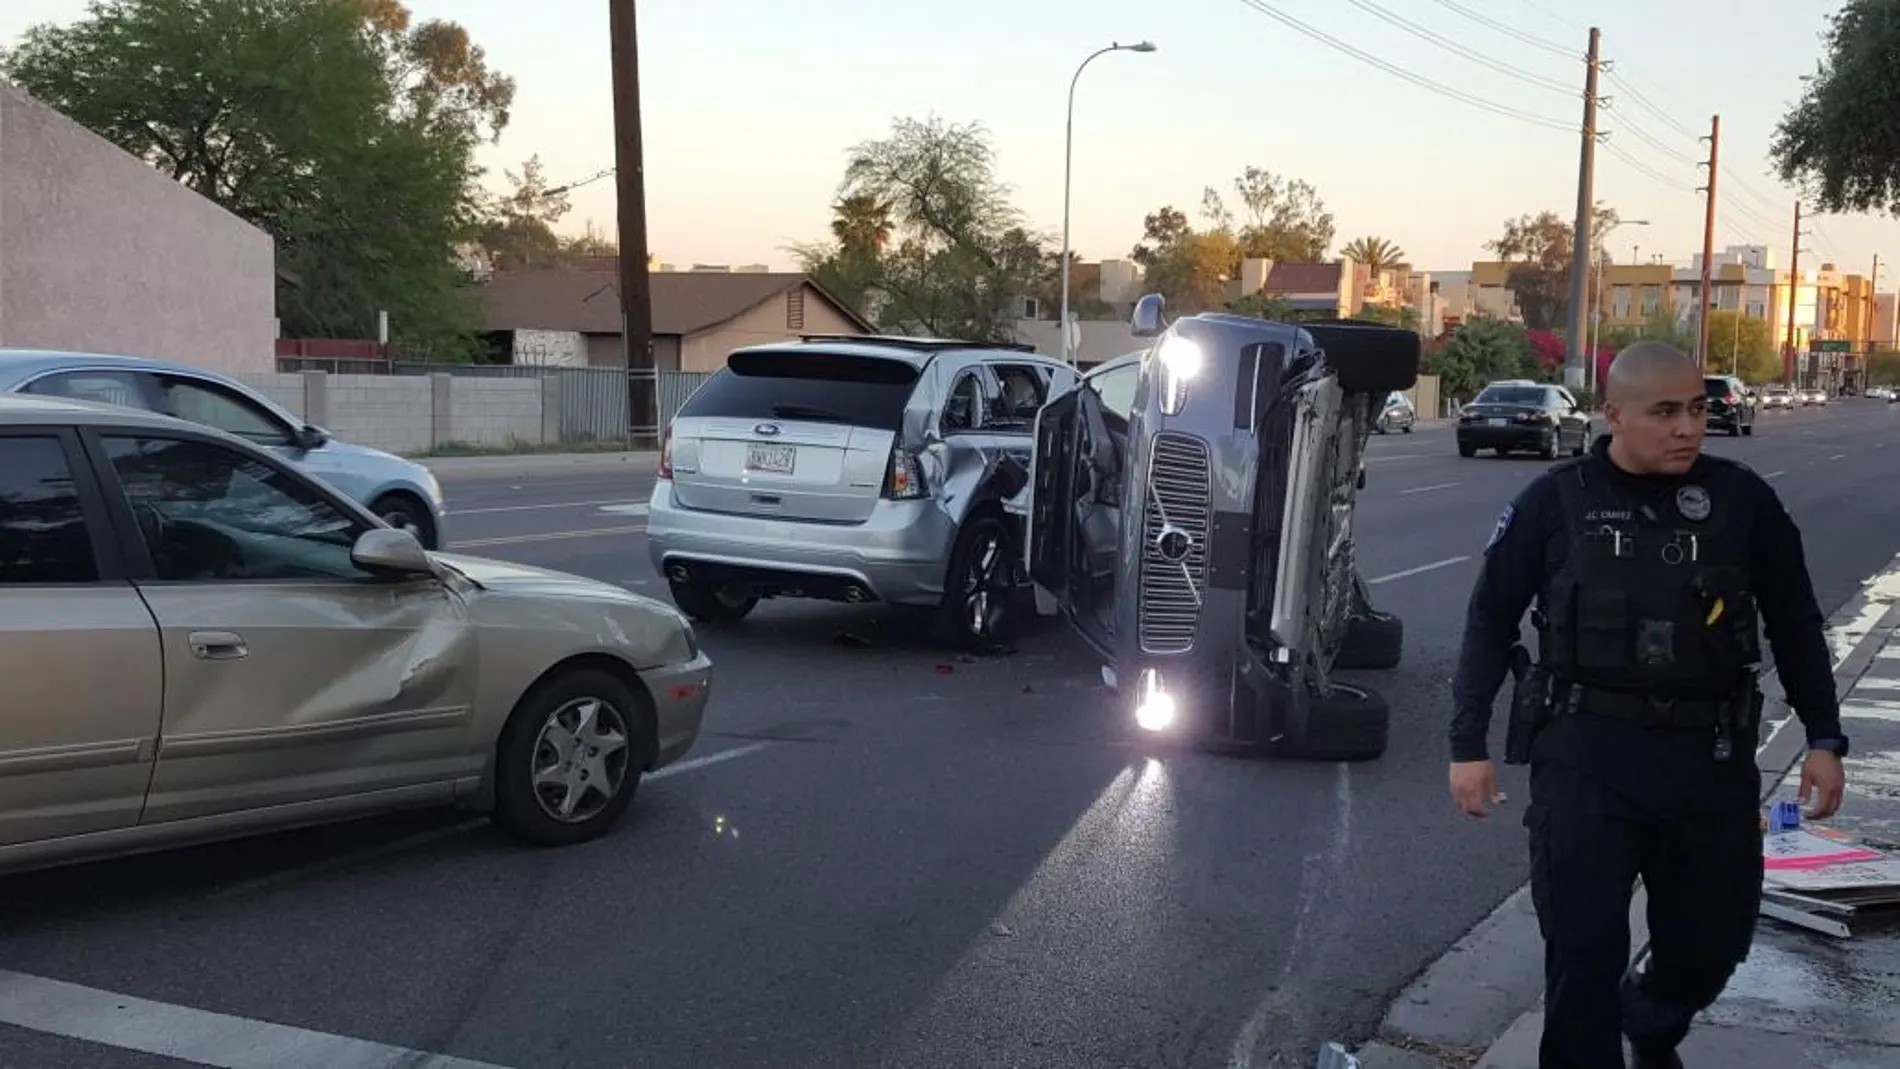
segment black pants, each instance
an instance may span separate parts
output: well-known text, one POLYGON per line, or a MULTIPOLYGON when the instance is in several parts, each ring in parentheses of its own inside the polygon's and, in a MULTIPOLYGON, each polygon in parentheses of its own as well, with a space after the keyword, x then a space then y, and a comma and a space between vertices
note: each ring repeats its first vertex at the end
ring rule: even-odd
POLYGON ((1624 1069, 1623 1035, 1637 1051, 1671 1052, 1685 1037, 1695 1014, 1715 1002, 1752 943, 1762 887, 1763 864, 1749 755, 1737 753, 1734 767, 1722 766, 1713 791, 1697 791, 1689 805, 1678 793, 1708 770, 1678 768, 1676 781, 1650 791, 1659 760, 1611 769, 1611 775, 1594 774, 1588 762, 1538 759, 1532 766, 1532 801, 1523 819, 1530 833, 1533 900, 1546 944, 1546 1012, 1539 1069, 1624 1069), (1640 875, 1648 896, 1650 955, 1644 975, 1626 977, 1631 948, 1628 916, 1635 881, 1640 875))

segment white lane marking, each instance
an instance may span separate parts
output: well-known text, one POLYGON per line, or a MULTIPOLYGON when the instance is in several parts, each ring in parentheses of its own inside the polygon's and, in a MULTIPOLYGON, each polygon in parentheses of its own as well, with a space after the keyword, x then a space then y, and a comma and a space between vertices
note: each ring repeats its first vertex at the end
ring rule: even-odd
POLYGON ((646 524, 570 531, 536 533, 458 541, 451 544, 450 550, 494 546, 502 546, 626 534, 644 533, 647 529, 646 524))
POLYGON ((557 509, 600 508, 629 504, 625 499, 572 502, 558 502, 541 504, 475 508, 450 510, 449 515, 458 516, 497 514, 557 509))
POLYGON ((599 512, 609 514, 644 517, 650 513, 650 506, 646 503, 635 502, 609 505, 600 508, 599 512))
POLYGON ((1436 455, 1438 454, 1430 454, 1416 453, 1414 454, 1398 454, 1379 456, 1369 456, 1364 459, 1366 463, 1395 460, 1412 459, 1436 455))
POLYGON ((1785 474, 1785 470, 1779 470, 1768 473, 1763 476, 1764 479, 1773 479, 1781 476, 1785 474))
POLYGON ((1457 482, 1437 484, 1398 491, 1399 496, 1421 493, 1457 487, 1462 484, 1457 482))
POLYGON ((0 1022, 39 1032, 226 1069, 335 1069, 344 1065, 361 1069, 506 1069, 496 1064, 446 1056, 280 1024, 163 1003, 56 980, 0 970, 0 1022))
POLYGON ((645 778, 652 780, 695 770, 756 753, 773 746, 772 742, 755 742, 733 748, 677 762, 650 774, 645 778))
POLYGON ((1844 452, 1830 456, 1829 461, 1836 461, 1845 458, 1846 454, 1844 452))
POLYGON ((1458 556, 1385 575, 1367 580, 1368 585, 1375 585, 1413 576, 1455 565, 1470 560, 1471 556, 1458 556))

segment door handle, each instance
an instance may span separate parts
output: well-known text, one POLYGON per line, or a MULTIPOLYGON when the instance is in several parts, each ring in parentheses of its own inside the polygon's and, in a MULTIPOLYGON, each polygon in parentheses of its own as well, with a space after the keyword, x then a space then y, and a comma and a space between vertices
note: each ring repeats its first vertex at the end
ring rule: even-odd
POLYGON ((200 660, 229 660, 240 659, 248 656, 248 648, 241 636, 234 633, 217 631, 194 631, 189 634, 188 639, 193 655, 200 660))

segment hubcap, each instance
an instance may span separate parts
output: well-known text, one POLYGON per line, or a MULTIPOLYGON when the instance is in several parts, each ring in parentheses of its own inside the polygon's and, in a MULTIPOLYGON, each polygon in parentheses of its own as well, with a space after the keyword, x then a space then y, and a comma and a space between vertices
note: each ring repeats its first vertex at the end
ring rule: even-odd
POLYGON ((629 750, 626 722, 620 711, 607 701, 595 698, 578 698, 560 707, 546 720, 533 749, 530 773, 536 799, 547 816, 564 823, 582 823, 602 811, 619 793, 627 775, 629 750))
POLYGON ((395 509, 386 512, 380 517, 385 523, 394 528, 406 531, 419 538, 421 534, 420 526, 408 511, 401 509, 395 509))
POLYGON ((1000 619, 1007 596, 1007 570, 1000 536, 991 532, 977 542, 963 586, 966 626, 972 635, 985 636, 993 634, 1000 619))

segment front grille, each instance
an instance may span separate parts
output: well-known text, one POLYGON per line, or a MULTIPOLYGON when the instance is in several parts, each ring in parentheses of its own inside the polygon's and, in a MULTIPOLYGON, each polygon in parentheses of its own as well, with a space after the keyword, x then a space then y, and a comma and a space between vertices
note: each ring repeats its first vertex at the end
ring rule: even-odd
POLYGON ((1143 652, 1160 654, 1183 653, 1192 648, 1206 576, 1210 502, 1209 454, 1206 444, 1197 438, 1163 432, 1153 439, 1148 469, 1149 481, 1145 502, 1138 610, 1138 639, 1143 652), (1163 556, 1157 540, 1169 523, 1188 536, 1188 550, 1183 560, 1173 561, 1163 556))

